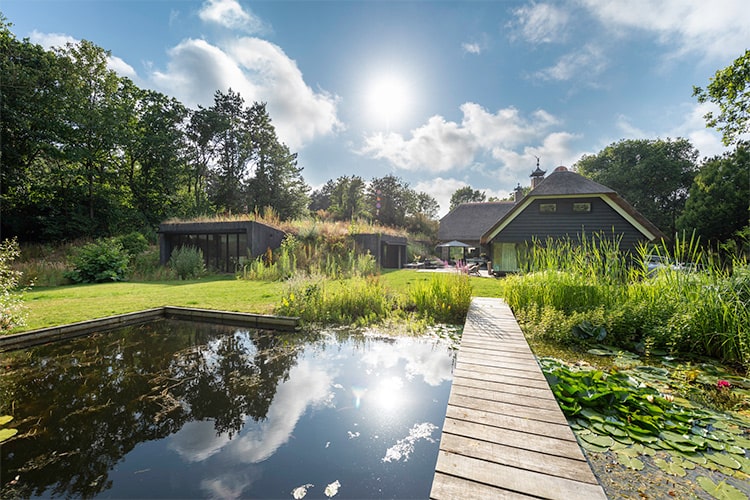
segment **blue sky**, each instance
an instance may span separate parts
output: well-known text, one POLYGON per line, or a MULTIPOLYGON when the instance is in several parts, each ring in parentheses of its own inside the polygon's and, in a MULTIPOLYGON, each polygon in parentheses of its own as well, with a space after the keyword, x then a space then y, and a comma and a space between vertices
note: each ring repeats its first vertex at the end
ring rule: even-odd
POLYGON ((366 180, 392 173, 437 199, 446 214, 451 193, 467 184, 490 195, 506 197, 518 183, 527 185, 538 156, 543 170, 573 164, 584 154, 593 154, 619 139, 688 138, 704 158, 724 152, 718 134, 706 128, 702 117, 710 108, 691 97, 693 85, 705 86, 715 71, 730 64, 750 46, 750 21, 745 0, 622 0, 535 1, 429 1, 157 0, 3 0, 0 7, 16 36, 49 47, 85 39, 111 51, 111 67, 140 85, 176 97, 191 108, 212 105, 215 90, 235 89, 248 102, 265 101, 280 138, 298 153, 306 182, 315 188, 342 175, 359 175, 366 180))

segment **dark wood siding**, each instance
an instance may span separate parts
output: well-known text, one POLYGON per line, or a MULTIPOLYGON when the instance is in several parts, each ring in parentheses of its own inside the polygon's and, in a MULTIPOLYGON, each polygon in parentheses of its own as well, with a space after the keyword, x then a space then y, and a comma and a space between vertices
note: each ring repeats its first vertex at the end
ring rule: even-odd
POLYGON ((582 234, 589 236, 595 233, 603 233, 607 235, 623 235, 620 246, 621 250, 630 251, 635 250, 637 242, 647 240, 636 228, 599 197, 582 197, 580 198, 543 199, 535 200, 519 214, 491 241, 496 242, 509 242, 518 243, 529 241, 535 237, 543 241, 550 237, 557 239, 569 238, 576 241, 582 234), (591 203, 591 212, 573 212, 573 203, 591 203), (556 204, 555 212, 540 212, 540 204, 556 204))

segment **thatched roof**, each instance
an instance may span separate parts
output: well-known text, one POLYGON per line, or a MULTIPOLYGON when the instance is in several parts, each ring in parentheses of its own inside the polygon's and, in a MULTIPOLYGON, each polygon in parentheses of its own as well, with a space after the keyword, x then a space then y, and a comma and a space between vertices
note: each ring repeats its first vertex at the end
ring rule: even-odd
POLYGON ((510 210, 514 206, 514 202, 506 201, 502 202, 462 203, 452 210, 440 220, 438 239, 443 242, 454 240, 465 242, 478 242, 481 236, 510 210))

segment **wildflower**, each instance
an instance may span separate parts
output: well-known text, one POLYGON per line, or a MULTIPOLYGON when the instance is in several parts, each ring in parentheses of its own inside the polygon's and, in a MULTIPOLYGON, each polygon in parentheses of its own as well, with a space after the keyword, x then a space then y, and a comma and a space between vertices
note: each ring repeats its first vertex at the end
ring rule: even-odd
POLYGON ((717 383, 717 389, 720 390, 731 389, 731 383, 725 380, 718 380, 717 383))

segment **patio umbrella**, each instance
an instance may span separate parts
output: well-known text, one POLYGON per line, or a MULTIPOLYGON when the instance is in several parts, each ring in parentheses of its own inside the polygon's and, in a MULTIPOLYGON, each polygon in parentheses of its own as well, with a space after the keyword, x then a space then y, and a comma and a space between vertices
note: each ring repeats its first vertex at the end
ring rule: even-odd
POLYGON ((453 240, 448 242, 437 245, 436 249, 437 248, 448 248, 455 247, 462 248, 463 258, 464 262, 466 259, 466 249, 471 247, 471 245, 465 243, 457 240, 453 240))

